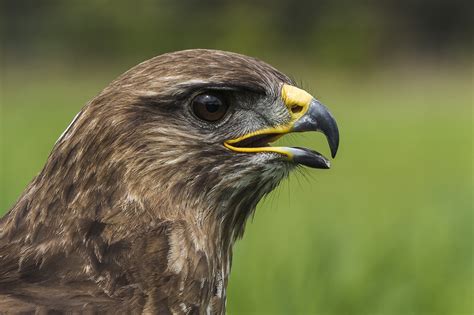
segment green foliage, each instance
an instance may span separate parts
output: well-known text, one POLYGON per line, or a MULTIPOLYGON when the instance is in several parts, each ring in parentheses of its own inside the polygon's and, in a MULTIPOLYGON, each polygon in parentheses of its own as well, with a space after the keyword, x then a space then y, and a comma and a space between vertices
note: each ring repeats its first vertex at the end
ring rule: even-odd
MULTIPOLYGON (((330 171, 302 169, 295 173, 259 205, 253 222, 249 222, 245 236, 236 246, 228 295, 229 314, 471 314, 473 310, 473 250, 472 96, 469 92, 473 80, 469 70, 412 68, 395 70, 391 68, 375 73, 337 73, 319 70, 307 64, 303 71, 293 64, 274 64, 299 75, 308 89, 315 93, 332 111, 339 123, 341 135, 340 151, 330 171)), ((4 76, 1 115, 0 209, 6 212, 33 176, 38 173, 55 141, 79 109, 115 76, 89 70, 82 73, 63 71, 58 73, 45 66, 25 71, 11 68, 4 76)), ((327 145, 320 134, 302 134, 285 137, 281 141, 287 144, 309 146, 328 154, 327 145)))
POLYGON ((408 53, 432 56, 472 53, 472 9, 469 0, 442 1, 424 0, 349 1, 345 0, 301 0, 297 2, 289 0, 274 0, 268 3, 252 1, 202 1, 147 0, 138 2, 121 0, 67 1, 49 0, 45 1, 7 1, 0 10, 2 50, 8 58, 25 61, 39 56, 51 58, 63 58, 72 63, 82 60, 116 60, 121 65, 124 61, 165 52, 190 48, 212 48, 235 51, 251 55, 297 54, 304 58, 317 58, 325 62, 349 67, 370 65, 376 60, 388 60, 408 53))

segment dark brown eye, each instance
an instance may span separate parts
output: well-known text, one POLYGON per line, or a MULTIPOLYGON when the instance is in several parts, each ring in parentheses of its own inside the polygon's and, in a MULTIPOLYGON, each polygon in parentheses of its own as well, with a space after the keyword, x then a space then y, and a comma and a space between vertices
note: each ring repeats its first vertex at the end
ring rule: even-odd
POLYGON ((210 94, 202 94, 195 97, 192 102, 192 108, 195 115, 199 118, 206 121, 211 122, 215 122, 223 118, 228 110, 228 106, 222 97, 216 95, 210 94))

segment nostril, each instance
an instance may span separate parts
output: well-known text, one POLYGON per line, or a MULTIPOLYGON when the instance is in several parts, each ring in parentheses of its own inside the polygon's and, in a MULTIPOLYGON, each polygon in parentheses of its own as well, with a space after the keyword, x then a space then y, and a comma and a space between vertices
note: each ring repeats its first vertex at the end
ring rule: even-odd
POLYGON ((302 111, 303 109, 303 107, 299 105, 292 105, 290 108, 291 112, 294 114, 296 114, 302 111))

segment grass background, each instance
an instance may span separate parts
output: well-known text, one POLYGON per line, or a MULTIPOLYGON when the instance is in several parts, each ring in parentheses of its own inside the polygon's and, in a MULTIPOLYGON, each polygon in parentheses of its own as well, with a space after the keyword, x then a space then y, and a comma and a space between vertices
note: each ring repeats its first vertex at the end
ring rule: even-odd
MULTIPOLYGON (((313 65, 274 61, 275 66, 294 75, 303 85, 331 109, 340 126, 341 140, 340 151, 330 171, 303 169, 295 173, 259 205, 254 219, 249 223, 243 240, 236 244, 228 295, 229 314, 473 314, 473 179, 472 160, 473 130, 472 64, 403 64, 384 67, 374 71, 351 71, 325 70, 313 65)), ((126 68, 81 71, 73 67, 74 71, 46 64, 33 67, 5 67, 2 81, 0 123, 0 213, 7 211, 27 184, 40 170, 56 140, 82 106, 126 68)), ((299 134, 280 140, 287 144, 313 147, 328 155, 328 147, 320 134, 299 134)))

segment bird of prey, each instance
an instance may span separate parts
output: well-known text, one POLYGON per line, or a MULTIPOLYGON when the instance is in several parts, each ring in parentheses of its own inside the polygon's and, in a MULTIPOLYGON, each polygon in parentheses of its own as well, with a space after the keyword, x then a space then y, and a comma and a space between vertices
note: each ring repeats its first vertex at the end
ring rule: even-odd
POLYGON ((339 138, 336 122, 325 106, 295 84, 292 79, 260 60, 235 53, 212 50, 196 49, 163 54, 137 65, 116 79, 85 106, 57 141, 44 167, 26 188, 16 203, 0 221, 0 314, 224 314, 228 279, 231 267, 232 246, 243 234, 246 221, 262 197, 271 191, 299 164, 315 168, 329 168, 329 159, 308 148, 270 146, 278 137, 291 132, 319 131, 326 135, 333 158, 338 148, 339 138))

